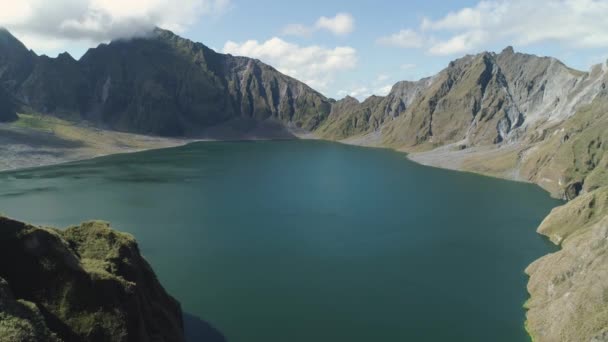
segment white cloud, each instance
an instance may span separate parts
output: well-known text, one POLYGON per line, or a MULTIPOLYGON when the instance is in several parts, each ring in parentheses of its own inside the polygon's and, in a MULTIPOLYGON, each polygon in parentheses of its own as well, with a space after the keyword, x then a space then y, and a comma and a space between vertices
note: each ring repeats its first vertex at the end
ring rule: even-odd
POLYGON ((423 36, 415 31, 410 29, 405 29, 398 32, 388 36, 380 37, 377 41, 378 44, 384 45, 405 48, 419 48, 423 46, 424 42, 423 36))
POLYGON ((348 13, 339 13, 333 17, 327 17, 323 16, 318 19, 314 25, 310 26, 299 24, 291 24, 285 27, 282 31, 282 35, 288 35, 306 37, 310 36, 315 32, 321 30, 325 30, 330 32, 337 36, 344 36, 352 33, 355 29, 355 21, 353 16, 348 13))
POLYGON ((307 37, 311 36, 314 31, 315 30, 311 27, 306 26, 301 24, 290 24, 283 29, 282 32, 283 35, 285 35, 307 37))
POLYGON ((319 18, 315 26, 318 29, 325 29, 331 32, 336 35, 346 35, 351 33, 354 31, 355 23, 353 16, 347 13, 338 13, 334 18, 323 17, 319 18))
POLYGON ((355 49, 345 46, 341 46, 330 49, 315 45, 307 46, 302 46, 284 41, 280 38, 275 37, 264 42, 252 40, 240 43, 229 41, 225 43, 222 51, 226 53, 257 58, 275 67, 281 72, 303 81, 314 88, 325 90, 339 72, 355 68, 357 64, 357 53, 355 49))
POLYGON ((383 82, 389 79, 392 76, 390 76, 386 74, 379 74, 376 78, 376 82, 383 82))
POLYGON ((372 87, 358 85, 350 88, 338 91, 337 95, 341 97, 350 96, 356 98, 360 101, 363 101, 373 95, 380 96, 385 96, 389 94, 392 89, 393 85, 387 84, 382 86, 372 87))
POLYGON ((375 95, 384 96, 388 95, 392 89, 393 85, 389 84, 376 88, 376 89, 374 92, 375 95))
POLYGON ((366 87, 362 86, 357 86, 351 88, 347 90, 340 90, 338 93, 339 96, 350 96, 356 98, 361 101, 370 96, 371 94, 370 89, 366 87))
POLYGON ((480 2, 476 5, 451 12, 437 19, 423 18, 418 30, 409 29, 378 39, 380 43, 408 48, 425 48, 432 55, 452 55, 478 51, 494 44, 526 46, 536 44, 552 42, 568 48, 580 49, 608 47, 608 4, 606 0, 490 0, 480 2))
MULTIPOLYGON (((465 8, 457 12, 449 13, 441 20, 433 21, 428 18, 423 18, 421 26, 421 30, 442 30, 440 29, 450 30, 468 28, 480 28, 482 20, 480 11, 469 8, 465 8)), ((489 2, 482 2, 477 6, 486 10, 493 6, 493 3, 489 2)))
POLYGON ((475 30, 454 36, 448 40, 437 42, 429 48, 429 52, 434 55, 447 55, 458 54, 470 51, 476 47, 480 47, 487 40, 487 33, 480 30, 475 30))
POLYGON ((407 64, 403 64, 399 67, 403 70, 410 70, 416 68, 416 64, 410 63, 405 63, 407 64))
POLYGON ((374 80, 368 84, 364 85, 360 83, 352 85, 349 87, 338 91, 337 96, 343 97, 347 95, 353 97, 357 98, 358 100, 363 101, 369 97, 373 95, 381 96, 385 96, 389 94, 392 89, 393 84, 390 83, 393 76, 385 73, 381 73, 376 76, 374 80))
POLYGON ((117 38, 127 38, 143 34, 158 26, 181 32, 194 23, 200 16, 220 13, 230 8, 231 0, 181 0, 178 5, 170 0, 44 0, 0 0, 0 25, 10 30, 25 41, 38 42, 46 42, 40 46, 30 46, 34 48, 59 45, 69 41, 85 41, 97 43, 117 38))

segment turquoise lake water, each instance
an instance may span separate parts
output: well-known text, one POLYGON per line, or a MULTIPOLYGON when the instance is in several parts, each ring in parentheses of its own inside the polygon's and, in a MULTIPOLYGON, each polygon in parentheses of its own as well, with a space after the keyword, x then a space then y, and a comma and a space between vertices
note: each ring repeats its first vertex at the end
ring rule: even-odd
POLYGON ((204 142, 177 148, 100 158, 87 161, 0 174, 0 212, 33 223, 63 227, 90 219, 110 220, 114 228, 132 233, 166 289, 182 303, 184 311, 209 323, 223 335, 218 341, 240 342, 479 341, 529 341, 524 329, 525 310, 521 307, 527 298, 525 266, 554 249, 534 230, 551 209, 560 204, 536 186, 419 166, 394 151, 362 148, 320 141, 280 141, 272 142, 204 142))

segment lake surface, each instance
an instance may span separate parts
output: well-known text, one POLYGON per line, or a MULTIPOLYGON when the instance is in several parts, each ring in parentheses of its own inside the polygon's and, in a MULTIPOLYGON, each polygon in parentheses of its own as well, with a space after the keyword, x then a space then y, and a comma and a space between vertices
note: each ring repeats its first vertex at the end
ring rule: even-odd
POLYGON ((315 141, 198 143, 178 148, 107 157, 76 163, 0 174, 0 212, 33 223, 62 227, 90 219, 110 220, 114 228, 133 233, 166 289, 180 301, 185 311, 211 323, 229 342, 490 341, 529 341, 523 327, 525 314, 522 304, 527 300, 525 267, 535 259, 553 250, 534 230, 551 208, 561 204, 535 186, 419 166, 396 152, 315 141))

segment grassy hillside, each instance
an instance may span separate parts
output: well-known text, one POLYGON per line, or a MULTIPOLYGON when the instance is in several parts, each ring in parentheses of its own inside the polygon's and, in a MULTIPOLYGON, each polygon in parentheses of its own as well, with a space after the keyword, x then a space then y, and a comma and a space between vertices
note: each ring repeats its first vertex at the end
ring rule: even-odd
POLYGON ((96 128, 81 122, 76 122, 45 115, 33 114, 18 114, 18 120, 11 123, 0 124, 0 142, 4 148, 0 152, 0 170, 45 165, 88 158, 115 153, 130 152, 148 149, 175 146, 185 144, 186 140, 161 138, 109 131, 96 128))

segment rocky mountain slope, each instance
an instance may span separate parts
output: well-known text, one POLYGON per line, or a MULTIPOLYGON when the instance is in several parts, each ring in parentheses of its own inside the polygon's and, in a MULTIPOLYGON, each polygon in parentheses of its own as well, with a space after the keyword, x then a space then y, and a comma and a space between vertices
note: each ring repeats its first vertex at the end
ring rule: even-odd
POLYGON ((0 218, 0 341, 184 341, 182 314, 179 304, 164 291, 150 267, 140 254, 135 240, 130 235, 112 231, 106 223, 90 222, 63 230, 35 227, 5 218, 0 218))
POLYGON ((344 139, 351 123, 357 121, 360 129, 353 134, 363 134, 380 131, 383 139, 377 144, 412 151, 424 151, 452 144, 464 147, 497 145, 504 142, 511 143, 519 141, 540 127, 546 128, 559 123, 573 115, 580 107, 591 102, 601 90, 606 81, 606 66, 598 66, 588 73, 577 71, 569 68, 555 59, 517 53, 510 47, 498 54, 488 52, 462 58, 451 62, 449 66, 433 77, 415 82, 407 82, 408 87, 403 87, 404 82, 397 83, 387 97, 375 99, 375 103, 364 102, 356 106, 351 105, 346 114, 336 115, 342 123, 337 125, 331 120, 335 115, 330 115, 327 123, 321 126, 320 134, 323 138, 344 139), (332 130, 323 129, 325 125, 334 125, 332 130), (362 119, 361 112, 371 113, 362 119))
POLYGON ((17 120, 17 115, 15 106, 14 102, 12 98, 4 89, 0 87, 0 122, 9 122, 17 120))
POLYGON ((138 133, 171 136, 194 136, 243 137, 259 135, 271 137, 290 136, 288 128, 312 130, 330 113, 331 101, 304 84, 257 60, 217 53, 203 45, 177 36, 166 30, 156 29, 146 37, 114 41, 89 50, 78 62, 66 53, 54 58, 34 55, 6 30, 0 31, 0 85, 10 92, 24 107, 36 112, 86 120, 105 128, 138 133))
POLYGON ((430 86, 432 79, 428 78, 415 82, 403 81, 398 83, 393 86, 391 91, 386 97, 376 96, 372 96, 361 103, 356 99, 348 96, 341 100, 333 103, 330 114, 327 118, 315 132, 318 136, 326 139, 335 140, 350 138, 379 130, 383 125, 391 120, 396 118, 402 113, 430 86))

